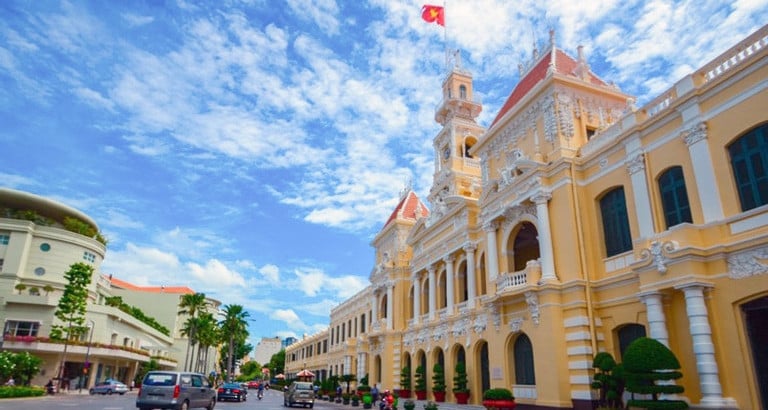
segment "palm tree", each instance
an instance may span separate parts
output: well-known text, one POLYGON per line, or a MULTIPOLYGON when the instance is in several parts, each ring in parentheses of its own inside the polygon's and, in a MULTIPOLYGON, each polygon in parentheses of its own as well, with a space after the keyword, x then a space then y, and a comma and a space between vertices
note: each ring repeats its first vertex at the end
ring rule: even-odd
POLYGON ((189 317, 185 323, 185 329, 181 332, 188 337, 188 344, 185 361, 185 370, 189 370, 191 366, 187 366, 187 362, 191 360, 191 350, 193 350, 196 342, 196 326, 195 319, 199 312, 204 312, 207 306, 205 293, 196 293, 192 294, 187 294, 183 295, 178 307, 182 309, 177 313, 189 315, 189 317))
POLYGON ((235 340, 243 340, 247 338, 247 320, 250 314, 245 311, 241 305, 225 305, 223 309, 223 314, 224 318, 219 322, 220 333, 227 338, 228 344, 227 369, 227 376, 231 381, 233 373, 233 360, 235 340))
POLYGON ((219 337, 216 320, 212 314, 208 312, 202 312, 198 319, 197 339, 199 344, 197 358, 197 365, 194 371, 202 372, 207 374, 208 370, 207 366, 210 347, 218 344, 219 337))

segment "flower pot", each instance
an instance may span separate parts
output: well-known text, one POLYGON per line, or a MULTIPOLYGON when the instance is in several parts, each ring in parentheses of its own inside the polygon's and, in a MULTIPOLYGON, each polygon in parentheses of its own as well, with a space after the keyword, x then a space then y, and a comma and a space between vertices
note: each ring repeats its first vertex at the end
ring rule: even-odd
POLYGON ((517 404, 512 400, 483 400, 482 405, 488 410, 512 410, 517 404))
POLYGON ((417 391, 415 392, 417 400, 425 400, 426 398, 426 391, 417 391))
POLYGON ((410 398, 411 396, 411 391, 406 389, 401 389, 396 391, 398 395, 398 397, 403 398, 410 398))
POLYGON ((445 402, 445 400, 446 392, 435 391, 433 394, 436 402, 445 402))
POLYGON ((457 404, 467 404, 468 402, 469 397, 470 393, 468 392, 454 392, 454 395, 456 399, 457 404))

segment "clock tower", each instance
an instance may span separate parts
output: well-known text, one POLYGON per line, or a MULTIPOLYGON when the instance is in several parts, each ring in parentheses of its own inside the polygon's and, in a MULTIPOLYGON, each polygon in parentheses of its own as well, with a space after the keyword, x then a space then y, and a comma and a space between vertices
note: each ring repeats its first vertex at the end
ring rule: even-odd
POLYGON ((472 157, 469 153, 470 149, 479 139, 485 129, 476 123, 476 119, 483 109, 480 100, 473 95, 473 82, 471 73, 462 68, 460 53, 457 49, 453 55, 453 65, 442 84, 442 100, 436 109, 435 120, 444 127, 435 137, 433 143, 435 151, 435 172, 429 198, 434 213, 440 213, 444 210, 447 197, 458 196, 470 199, 476 199, 480 196, 481 180, 480 160, 472 157))

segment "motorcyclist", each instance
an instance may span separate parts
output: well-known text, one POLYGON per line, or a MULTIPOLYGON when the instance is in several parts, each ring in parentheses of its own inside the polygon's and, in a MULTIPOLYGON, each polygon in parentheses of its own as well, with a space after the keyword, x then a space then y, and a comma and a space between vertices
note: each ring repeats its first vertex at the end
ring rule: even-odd
POLYGON ((264 394, 265 384, 264 382, 260 383, 259 382, 258 389, 257 397, 260 401, 262 399, 264 394))

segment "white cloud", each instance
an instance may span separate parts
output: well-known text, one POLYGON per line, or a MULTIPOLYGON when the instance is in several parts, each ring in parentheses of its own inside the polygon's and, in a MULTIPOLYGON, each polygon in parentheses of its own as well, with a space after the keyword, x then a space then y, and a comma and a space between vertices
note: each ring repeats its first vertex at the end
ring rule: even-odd
POLYGON ((154 16, 142 16, 137 14, 131 13, 123 13, 122 18, 126 21, 129 26, 133 27, 142 26, 150 23, 154 21, 154 16))
POLYGON ((269 282, 274 283, 278 283, 280 279, 279 276, 279 269, 276 265, 268 264, 263 266, 259 269, 259 273, 261 273, 269 282))

